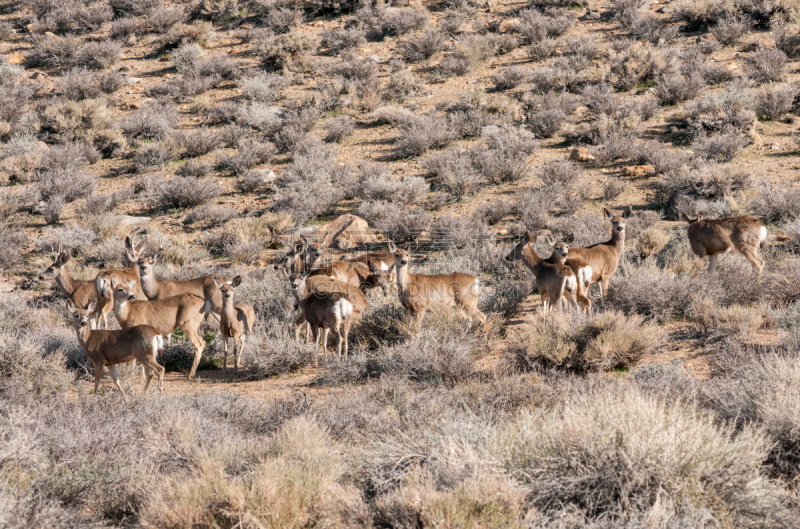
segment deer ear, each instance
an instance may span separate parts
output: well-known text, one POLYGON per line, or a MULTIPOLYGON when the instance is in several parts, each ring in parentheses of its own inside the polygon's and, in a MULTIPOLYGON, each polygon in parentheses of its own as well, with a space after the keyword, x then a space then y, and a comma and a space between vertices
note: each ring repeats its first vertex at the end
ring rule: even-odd
POLYGON ((133 289, 134 291, 136 286, 136 282, 135 280, 131 280, 128 284, 129 289, 133 291, 133 289))
POLYGON ((302 253, 305 249, 305 245, 304 241, 301 239, 294 243, 293 249, 294 253, 302 253))
POLYGON ((395 244, 393 241, 389 241, 388 244, 389 251, 393 254, 396 253, 397 249, 395 244))
POLYGON ((112 288, 113 289, 117 287, 118 283, 117 279, 116 278, 112 276, 110 283, 112 288))
POLYGON ((321 245, 320 249, 326 248, 328 246, 331 235, 329 232, 325 237, 321 245))
POLYGON ((163 256, 164 252, 163 248, 162 250, 157 251, 152 257, 152 264, 154 265, 159 261, 160 261, 163 256))
POLYGON ((75 312, 76 310, 74 303, 70 300, 66 300, 66 306, 67 310, 71 312, 75 312))
POLYGON ((565 239, 564 242, 568 244, 572 244, 574 242, 575 238, 575 237, 574 233, 570 233, 565 239))
POLYGON ((694 222, 702 220, 704 217, 702 213, 698 213, 696 218, 694 222))
POLYGON ((97 305, 97 301, 95 300, 94 300, 88 305, 87 310, 89 314, 94 313, 96 310, 97 305))
POLYGON ((60 260, 61 264, 65 264, 69 261, 71 257, 70 252, 66 251, 62 251, 60 255, 60 260))
POLYGON ((212 279, 214 283, 217 288, 221 288, 223 285, 221 281, 215 276, 213 276, 212 279))
POLYGON ((548 233, 546 236, 546 242, 551 245, 555 244, 555 240, 552 235, 548 233))
POLYGON ((622 217, 626 219, 632 216, 632 207, 630 206, 628 206, 624 211, 622 215, 622 217))
POLYGON ((237 275, 233 280, 231 284, 233 287, 237 287, 241 285, 242 281, 242 277, 239 275, 237 275))
POLYGON ((134 251, 130 249, 126 249, 125 253, 127 258, 130 263, 137 263, 139 260, 138 256, 134 251))
POLYGON ((525 244, 527 244, 531 239, 531 235, 529 231, 526 231, 523 235, 521 239, 521 242, 525 244))
POLYGON ((607 219, 611 219, 613 216, 611 212, 606 208, 604 206, 603 211, 604 217, 607 219))

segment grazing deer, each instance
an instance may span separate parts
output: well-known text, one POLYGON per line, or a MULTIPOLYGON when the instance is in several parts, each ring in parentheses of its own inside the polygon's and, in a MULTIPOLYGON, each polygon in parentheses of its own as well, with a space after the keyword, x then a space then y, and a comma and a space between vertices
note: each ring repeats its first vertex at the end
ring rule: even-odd
POLYGON ((759 255, 759 249, 764 247, 767 236, 767 229, 759 220, 751 216, 745 216, 717 219, 704 219, 700 214, 694 220, 682 213, 682 218, 689 223, 688 232, 689 242, 694 253, 700 258, 709 257, 708 271, 713 272, 716 267, 718 255, 729 252, 733 247, 748 260, 758 274, 763 272, 764 262, 759 255))
POLYGON ((68 310, 73 313, 73 320, 79 344, 95 367, 95 396, 97 396, 104 366, 107 366, 115 385, 124 397, 125 393, 121 387, 115 365, 136 360, 142 365, 147 374, 144 392, 146 393, 151 383, 153 376, 157 377, 158 392, 162 392, 162 385, 165 369, 157 363, 156 356, 163 351, 163 338, 157 330, 147 325, 138 325, 125 330, 93 330, 89 322, 89 315, 95 312, 97 302, 93 300, 87 308, 79 308, 69 299, 67 305, 68 310))
POLYGON ((216 317, 220 315, 222 304, 221 292, 215 286, 212 275, 207 275, 188 280, 171 280, 159 279, 155 277, 154 267, 164 254, 162 237, 159 233, 158 238, 159 250, 153 255, 149 257, 142 257, 138 259, 138 266, 142 290, 147 300, 159 300, 169 298, 183 294, 192 294, 203 298, 206 302, 206 318, 209 313, 214 313, 216 317))
POLYGON ((3 274, 0 274, 0 294, 10 293, 16 290, 16 287, 12 281, 8 277, 3 274))
POLYGON ((124 330, 140 325, 150 325, 161 335, 169 335, 176 329, 182 330, 195 347, 195 356, 189 376, 193 380, 200 361, 205 342, 198 334, 198 330, 205 317, 205 309, 206 303, 204 299, 193 294, 184 293, 177 296, 156 300, 136 300, 135 291, 136 283, 132 281, 126 284, 113 281, 112 285, 114 297, 114 312, 117 319, 124 330))
POLYGON ((368 303, 365 297, 355 285, 338 281, 325 276, 317 276, 311 277, 301 274, 290 275, 284 268, 284 273, 289 279, 304 320, 310 325, 315 345, 315 365, 318 365, 317 353, 320 336, 319 329, 323 328, 322 346, 324 355, 327 350, 327 341, 329 332, 333 331, 337 340, 337 356, 342 357, 342 345, 344 345, 344 356, 348 356, 349 352, 348 340, 352 316, 360 314, 367 307, 368 303))
POLYGON ((582 285, 583 290, 588 294, 591 284, 599 281, 601 298, 607 293, 610 279, 618 267, 619 259, 624 252, 626 220, 632 215, 632 209, 629 205, 620 216, 613 216, 609 209, 603 208, 604 217, 610 220, 612 225, 611 240, 582 248, 571 248, 571 254, 574 258, 581 259, 590 267, 592 272, 590 280, 582 285))
POLYGON ((227 372, 228 338, 233 338, 233 352, 235 373, 238 373, 239 360, 245 344, 245 336, 251 334, 255 318, 254 308, 248 304, 234 304, 233 297, 234 290, 240 285, 242 280, 241 276, 237 276, 231 281, 226 281, 215 276, 213 280, 217 288, 221 291, 222 299, 222 308, 220 316, 220 332, 223 338, 224 350, 224 371, 227 372), (239 350, 237 355, 237 342, 239 345, 239 350))
POLYGON ((439 303, 458 307, 484 324, 486 316, 478 310, 479 282, 475 276, 464 273, 439 274, 435 275, 411 274, 409 270, 411 255, 408 250, 398 249, 394 243, 390 241, 389 248, 394 257, 398 294, 401 303, 407 311, 416 316, 416 327, 420 327, 424 315, 432 304, 439 303))
MULTIPOLYGON (((581 284, 578 278, 578 274, 586 274, 587 265, 582 261, 573 259, 570 264, 566 264, 569 253, 568 243, 574 241, 574 236, 567 237, 565 241, 556 243, 552 255, 546 259, 539 258, 532 248, 541 234, 537 233, 531 236, 530 232, 526 232, 520 241, 504 259, 509 262, 522 261, 534 275, 538 290, 541 296, 544 316, 548 314, 555 306, 560 305, 564 297, 573 302, 580 302, 586 310, 591 310, 591 301, 585 295, 581 284)), ((553 239, 549 237, 551 244, 553 239)))
MULTIPOLYGON (((97 297, 94 280, 77 280, 72 277, 66 267, 71 257, 69 251, 64 251, 60 245, 59 251, 55 253, 55 261, 39 276, 40 280, 49 280, 54 279, 62 295, 76 306, 83 309, 89 306, 93 301, 97 301, 97 297)), ((96 329, 99 316, 99 314, 95 314, 92 319, 92 327, 96 329)))
POLYGON ((374 289, 380 287, 385 296, 390 285, 391 272, 387 270, 380 270, 370 261, 367 265, 357 261, 339 261, 333 261, 311 270, 310 275, 313 276, 324 275, 343 282, 347 282, 358 285, 361 290, 365 295, 374 289))
POLYGON ((137 246, 135 232, 133 237, 129 236, 125 238, 125 253, 126 267, 122 269, 101 271, 95 278, 94 283, 96 299, 98 300, 98 320, 103 319, 104 329, 108 328, 107 315, 113 310, 114 302, 111 283, 113 279, 119 283, 128 283, 133 280, 136 284, 136 299, 145 301, 146 297, 141 288, 139 272, 137 264, 139 257, 147 245, 147 237, 143 238, 137 246))

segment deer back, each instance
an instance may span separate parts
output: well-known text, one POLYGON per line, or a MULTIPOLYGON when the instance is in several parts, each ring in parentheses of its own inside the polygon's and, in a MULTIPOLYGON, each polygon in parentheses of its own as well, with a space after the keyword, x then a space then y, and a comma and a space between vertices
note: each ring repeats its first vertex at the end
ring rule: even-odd
POLYGON ((757 219, 751 216, 742 216, 720 219, 700 219, 689 225, 688 233, 690 244, 696 255, 713 255, 726 252, 735 244, 753 248, 759 247, 766 239, 766 227, 757 219))
POLYGON ((160 335, 155 328, 145 325, 140 325, 124 330, 93 330, 85 344, 85 351, 88 357, 94 361, 101 360, 107 365, 126 363, 138 358, 151 354, 153 348, 158 349, 158 343, 160 335))
POLYGON ((138 325, 149 325, 155 328, 161 334, 168 334, 186 322, 192 327, 198 327, 204 318, 205 301, 202 297, 191 294, 183 294, 176 296, 155 300, 143 300, 127 301, 128 305, 127 317, 120 318, 121 311, 114 311, 123 329, 128 329, 138 325))
POLYGON ((478 289, 478 278, 470 274, 455 272, 456 273, 431 275, 423 274, 408 274, 408 281, 406 287, 400 293, 401 302, 408 303, 415 310, 425 307, 432 303, 442 302, 448 304, 456 301, 470 303, 473 298, 477 299, 478 289))

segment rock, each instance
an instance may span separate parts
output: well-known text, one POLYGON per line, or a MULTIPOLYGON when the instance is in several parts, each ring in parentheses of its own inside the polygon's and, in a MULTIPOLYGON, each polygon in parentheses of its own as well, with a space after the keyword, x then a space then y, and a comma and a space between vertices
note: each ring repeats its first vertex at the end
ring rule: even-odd
POLYGON ((598 20, 601 18, 601 14, 597 11, 587 10, 585 14, 579 19, 584 20, 598 20))
POLYGON ((126 77, 128 83, 131 84, 135 84, 141 82, 142 80, 141 78, 131 77, 126 77))
POLYGON ((695 43, 699 44, 710 41, 716 41, 716 39, 713 34, 709 33, 707 33, 697 37, 695 43))
POLYGON ((771 150, 780 150, 780 145, 777 143, 771 143, 770 146, 771 150))
POLYGON ((165 57, 161 57, 157 60, 160 62, 169 62, 170 60, 169 56, 163 56, 165 57))
POLYGON ((503 20, 500 25, 498 29, 498 33, 505 33, 517 30, 518 26, 519 26, 519 22, 518 18, 509 18, 503 20))
POLYGON ((7 54, 8 60, 10 64, 20 65, 24 63, 25 59, 24 55, 18 54, 7 54))
POLYGON ((670 10, 669 6, 663 6, 658 9, 654 12, 661 14, 665 14, 670 12, 670 10))
POLYGON ((329 243, 330 248, 349 249, 357 245, 375 242, 376 238, 371 231, 367 222, 359 217, 349 214, 344 214, 330 223, 320 227, 314 235, 319 238, 323 238, 330 235, 331 239, 329 243))
POLYGON ((650 165, 636 165, 634 166, 629 166, 624 168, 623 173, 624 176, 639 177, 645 176, 654 173, 655 171, 654 167, 650 165))
POLYGON ((127 109, 137 110, 141 108, 139 104, 135 102, 131 102, 126 104, 123 106, 129 108, 127 109))
POLYGON ((772 49, 776 47, 776 43, 771 37, 765 36, 759 36, 756 41, 747 46, 744 51, 749 53, 757 51, 761 49, 772 49))
POLYGON ((137 226, 149 223, 151 219, 150 217, 142 216, 132 216, 126 215, 121 217, 119 226, 137 226))
POLYGON ((582 162, 586 162, 591 161, 595 159, 593 155, 589 152, 588 148, 584 147, 580 147, 578 148, 572 149, 569 156, 569 160, 573 161, 582 162))
POLYGON ((731 62, 726 65, 726 70, 730 71, 735 70, 739 68, 738 64, 735 62, 731 62))
POLYGON ((134 155, 134 152, 132 151, 128 151, 122 155, 122 159, 125 160, 131 159, 134 155))
POLYGON ((382 58, 380 56, 376 55, 373 55, 368 57, 364 60, 368 60, 376 63, 380 63, 384 62, 382 58))
POLYGON ((250 172, 257 174, 264 183, 268 183, 274 181, 277 177, 272 169, 261 169, 259 170, 253 170, 250 172))
POLYGON ((36 31, 36 27, 35 25, 31 23, 32 24, 28 24, 25 26, 25 30, 29 33, 33 33, 36 31))
POLYGON ((37 71, 38 72, 33 72, 30 76, 31 79, 37 80, 42 79, 46 79, 47 75, 43 72, 37 71))

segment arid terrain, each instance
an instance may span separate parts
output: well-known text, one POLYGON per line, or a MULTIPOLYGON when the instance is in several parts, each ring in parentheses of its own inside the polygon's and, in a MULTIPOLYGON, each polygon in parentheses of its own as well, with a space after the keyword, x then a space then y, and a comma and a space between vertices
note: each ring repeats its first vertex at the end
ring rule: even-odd
MULTIPOLYGON (((0 1, 0 501, 0 527, 188 527, 689 528, 800 527, 800 155, 800 3, 796 0, 420 1, 393 4, 324 0, 98 0, 0 1), (97 296, 94 278, 149 257, 159 280, 242 276, 234 301, 252 305, 256 317, 237 370, 223 367, 223 345, 216 315, 199 327, 205 345, 196 380, 189 379, 195 349, 182 331, 174 331, 157 358, 166 371, 162 392, 144 388, 141 369, 132 362, 118 367, 124 397, 107 374, 94 394, 94 364, 80 344, 66 296, 97 296), (346 359, 295 337, 296 301, 283 270, 298 243, 327 263, 388 250, 391 242, 411 252, 411 273, 466 273, 477 277, 483 323, 449 307, 431 307, 418 327, 399 300, 398 287, 368 293, 369 306, 353 318, 346 359), (569 251, 610 240, 621 222, 607 290, 595 277, 589 314, 569 302, 545 316, 533 273, 510 254, 517 244, 535 236, 534 254, 549 257, 557 241, 571 240, 569 251), (746 216, 767 231, 756 251, 765 264, 760 274, 736 248, 720 256, 715 271, 690 246, 686 219, 746 216), (126 251, 125 237, 146 242, 139 253, 126 251)), ((112 311, 109 329, 121 328, 112 311)))

